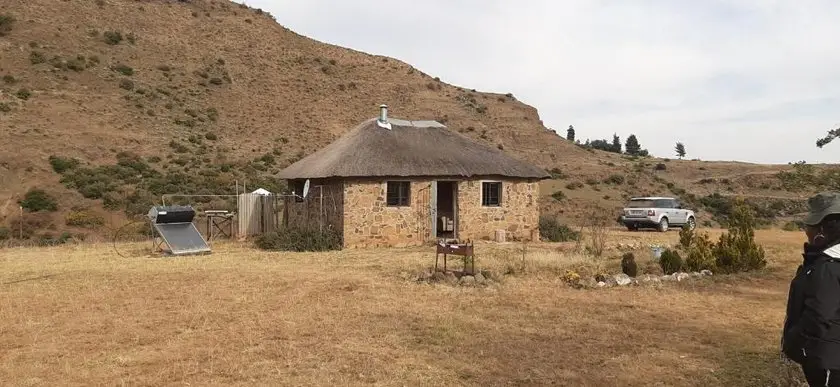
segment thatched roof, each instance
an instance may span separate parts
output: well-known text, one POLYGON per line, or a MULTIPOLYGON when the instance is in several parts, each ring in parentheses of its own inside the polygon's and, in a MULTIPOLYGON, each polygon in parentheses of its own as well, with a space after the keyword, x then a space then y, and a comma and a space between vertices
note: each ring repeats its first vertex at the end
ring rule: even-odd
POLYGON ((375 118, 366 121, 329 145, 296 162, 279 173, 281 179, 296 179, 344 177, 403 177, 418 176, 460 177, 491 176, 542 179, 551 177, 547 172, 535 166, 507 155, 499 150, 476 142, 434 121, 408 121, 389 118, 391 130, 380 126, 375 118))

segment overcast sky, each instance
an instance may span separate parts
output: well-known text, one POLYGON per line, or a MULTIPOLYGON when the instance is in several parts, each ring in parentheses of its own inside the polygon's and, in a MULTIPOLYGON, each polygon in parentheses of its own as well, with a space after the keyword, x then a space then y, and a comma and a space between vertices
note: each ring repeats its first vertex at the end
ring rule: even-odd
POLYGON ((614 132, 623 138, 635 133, 643 146, 656 156, 671 157, 676 140, 684 143, 690 158, 778 163, 802 160, 810 162, 840 162, 840 140, 819 150, 814 141, 840 122, 840 1, 830 0, 439 0, 247 0, 248 5, 269 11, 281 25, 317 40, 402 60, 448 83, 484 91, 513 93, 518 99, 537 108, 545 125, 565 135, 566 127, 574 125, 579 139, 611 138, 614 132))

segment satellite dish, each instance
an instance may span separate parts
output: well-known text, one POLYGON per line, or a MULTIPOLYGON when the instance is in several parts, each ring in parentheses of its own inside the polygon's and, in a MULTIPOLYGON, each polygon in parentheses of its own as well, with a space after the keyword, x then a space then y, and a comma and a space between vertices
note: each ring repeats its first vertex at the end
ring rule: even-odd
POLYGON ((303 198, 307 198, 306 197, 309 191, 310 184, 310 180, 308 179, 307 179, 304 184, 302 195, 303 198))

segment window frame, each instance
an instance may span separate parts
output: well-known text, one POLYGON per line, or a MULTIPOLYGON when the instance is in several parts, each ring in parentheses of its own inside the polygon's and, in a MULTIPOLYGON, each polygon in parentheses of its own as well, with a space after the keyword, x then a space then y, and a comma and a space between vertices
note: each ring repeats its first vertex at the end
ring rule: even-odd
POLYGON ((305 185, 306 179, 296 179, 291 181, 292 185, 292 190, 294 193, 294 202, 299 203, 306 201, 302 196, 303 192, 303 188, 305 185), (300 191, 297 189, 300 188, 300 191))
POLYGON ((498 208, 502 207, 503 203, 504 182, 499 180, 482 180, 480 183, 480 207, 498 208), (497 204, 485 204, 485 184, 498 184, 497 204))
POLYGON ((411 181, 405 180, 389 180, 385 182, 385 201, 386 207, 393 208, 403 208, 411 206, 411 181), (397 184, 396 189, 396 197, 397 201, 396 204, 390 204, 389 196, 390 192, 389 188, 391 184, 397 184), (405 192, 401 192, 401 187, 405 187, 405 192), (404 202, 400 200, 400 199, 404 199, 404 202))

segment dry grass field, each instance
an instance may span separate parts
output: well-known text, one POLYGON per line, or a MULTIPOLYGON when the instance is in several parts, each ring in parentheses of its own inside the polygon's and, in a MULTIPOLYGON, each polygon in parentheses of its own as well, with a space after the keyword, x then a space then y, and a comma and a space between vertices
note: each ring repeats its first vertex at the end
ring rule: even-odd
MULTIPOLYGON (((495 272, 500 281, 485 287, 462 287, 414 282, 410 276, 435 264, 431 248, 365 250, 324 253, 268 253, 233 243, 214 246, 214 254, 198 257, 165 258, 149 256, 148 245, 72 245, 45 249, 0 249, 0 380, 13 385, 476 385, 661 386, 789 386, 777 352, 788 281, 796 266, 803 236, 798 233, 767 230, 756 234, 768 253, 769 267, 760 273, 735 276, 715 276, 681 282, 575 291, 560 280, 562 271, 597 266, 616 271, 620 252, 613 248, 600 260, 579 255, 572 244, 478 244, 477 265, 495 272), (509 266, 517 268, 514 274, 503 275, 509 266)), ((677 244, 678 234, 610 232, 609 246, 638 241, 677 244)), ((638 250, 638 261, 649 260, 649 251, 638 250)))

